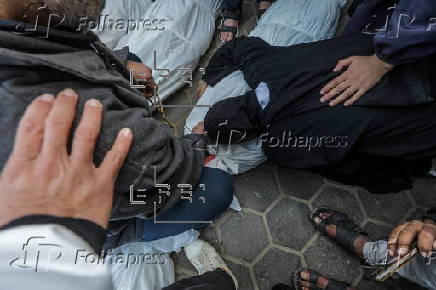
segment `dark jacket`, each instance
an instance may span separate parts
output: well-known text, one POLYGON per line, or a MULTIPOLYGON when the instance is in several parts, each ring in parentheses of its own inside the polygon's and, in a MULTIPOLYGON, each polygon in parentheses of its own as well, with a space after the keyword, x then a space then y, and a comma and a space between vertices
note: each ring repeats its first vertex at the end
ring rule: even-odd
MULTIPOLYGON (((77 91, 80 96, 78 108, 78 117, 80 117, 85 102, 91 98, 98 98, 105 106, 105 113, 100 136, 95 151, 95 160, 98 165, 106 153, 110 149, 115 138, 120 129, 127 127, 132 129, 134 134, 134 143, 116 183, 113 219, 122 219, 153 214, 153 203, 157 202, 158 212, 167 210, 180 200, 180 193, 177 189, 177 184, 189 184, 196 185, 202 173, 206 136, 190 135, 183 138, 174 138, 167 127, 152 118, 152 108, 147 100, 136 90, 130 87, 129 75, 123 64, 127 57, 127 50, 120 51, 121 61, 99 41, 93 33, 76 33, 50 29, 48 39, 45 28, 39 26, 36 32, 31 33, 24 31, 25 24, 6 21, 0 21, 0 169, 3 167, 12 149, 15 132, 19 121, 29 103, 39 95, 45 93, 55 94, 66 88, 71 88, 77 91), (135 189, 148 189, 146 198, 141 198, 147 204, 131 205, 129 191, 131 185, 135 189), (171 195, 163 194, 159 203, 159 195, 153 186, 155 183, 171 185, 171 195)), ((77 117, 74 125, 77 127, 77 117)))
POLYGON ((348 25, 347 32, 353 32, 362 31, 374 35, 374 44, 377 55, 386 62, 396 65, 413 62, 417 60, 421 60, 435 53, 436 53, 436 1, 432 0, 355 0, 351 10, 352 18, 348 25))

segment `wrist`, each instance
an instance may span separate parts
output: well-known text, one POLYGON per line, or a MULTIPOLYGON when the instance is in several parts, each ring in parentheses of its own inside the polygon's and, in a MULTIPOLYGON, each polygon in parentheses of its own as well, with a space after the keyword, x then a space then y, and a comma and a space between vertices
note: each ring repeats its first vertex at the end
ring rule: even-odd
POLYGON ((374 53, 373 58, 386 72, 391 71, 394 67, 395 66, 391 64, 386 62, 379 57, 375 54, 374 53))

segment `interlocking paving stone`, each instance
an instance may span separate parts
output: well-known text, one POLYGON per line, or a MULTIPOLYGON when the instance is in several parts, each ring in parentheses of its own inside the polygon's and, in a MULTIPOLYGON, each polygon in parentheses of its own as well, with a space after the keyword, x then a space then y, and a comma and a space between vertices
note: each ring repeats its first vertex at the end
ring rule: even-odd
POLYGON ((220 251, 220 243, 216 227, 214 226, 216 225, 213 225, 209 226, 201 232, 200 238, 206 241, 212 245, 219 253, 220 251))
POLYGON ((367 232, 371 240, 374 241, 378 240, 387 239, 392 230, 392 228, 390 228, 382 226, 369 222, 368 222, 363 229, 366 233, 367 232))
POLYGON ((254 267, 254 271, 256 280, 260 290, 270 290, 275 284, 281 283, 289 285, 292 273, 300 268, 300 258, 296 255, 289 253, 283 251, 278 249, 272 248, 266 254, 254 267))
POLYGON ((304 256, 309 268, 318 271, 322 274, 340 281, 351 283, 359 274, 361 271, 359 260, 343 249, 325 236, 321 236, 317 241, 306 250, 304 256))
POLYGON ((298 202, 285 199, 281 199, 271 210, 266 216, 268 224, 272 237, 273 242, 283 246, 299 250, 308 242, 315 232, 315 230, 312 226, 309 217, 309 210, 307 206, 298 202))
POLYGON ((282 167, 278 169, 277 173, 280 185, 285 194, 287 194, 303 199, 307 200, 311 198, 316 191, 323 185, 324 181, 322 177, 305 170, 287 169, 282 167))
POLYGON ((412 195, 414 199, 417 204, 423 207, 432 207, 436 206, 436 178, 432 179, 428 178, 421 178, 423 179, 418 179, 414 180, 414 185, 412 189, 412 195))
POLYGON ((358 194, 361 201, 365 209, 368 216, 391 224, 395 225, 400 222, 405 215, 413 206, 405 191, 397 193, 384 194, 380 195, 372 194, 369 193, 365 190, 359 188, 358 194))
POLYGON ((324 189, 316 199, 312 202, 312 206, 314 209, 318 207, 326 207, 334 209, 345 213, 358 224, 362 222, 364 218, 363 214, 356 199, 354 195, 347 191, 333 187, 328 186, 324 189))
POLYGON ((262 167, 259 167, 246 174, 243 174, 235 177, 235 193, 242 207, 247 207, 263 212, 279 195, 274 176, 273 170, 262 167))
POLYGON ((239 286, 238 290, 253 290, 254 288, 253 283, 251 279, 250 273, 250 269, 243 265, 233 263, 227 260, 225 260, 226 263, 230 269, 237 278, 237 279, 239 286))
POLYGON ((268 244, 267 233, 261 217, 250 213, 231 213, 229 218, 220 226, 222 237, 222 244, 225 253, 234 257, 242 259, 248 262, 252 262, 255 258, 268 244))

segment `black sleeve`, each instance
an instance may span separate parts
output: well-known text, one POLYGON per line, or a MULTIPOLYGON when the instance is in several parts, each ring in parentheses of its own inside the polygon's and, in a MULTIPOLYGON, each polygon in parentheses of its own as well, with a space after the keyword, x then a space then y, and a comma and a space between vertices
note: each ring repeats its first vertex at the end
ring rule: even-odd
POLYGON ((252 71, 251 64, 254 62, 258 62, 263 59, 263 54, 269 50, 264 50, 270 48, 270 45, 259 37, 252 37, 240 36, 225 44, 219 48, 211 59, 202 78, 208 85, 213 86, 215 85, 225 77, 235 71, 240 70, 244 73, 247 69, 252 71))
POLYGON ((436 208, 434 208, 430 209, 427 213, 428 214, 424 216, 423 219, 431 219, 436 222, 436 208))
POLYGON ((56 224, 64 226, 71 230, 84 239, 88 243, 91 245, 96 252, 100 251, 106 239, 106 230, 100 226, 95 223, 85 219, 65 218, 58 217, 46 215, 29 215, 14 220, 2 227, 0 227, 0 230, 4 230, 13 228, 18 226, 31 225, 35 225, 56 224))

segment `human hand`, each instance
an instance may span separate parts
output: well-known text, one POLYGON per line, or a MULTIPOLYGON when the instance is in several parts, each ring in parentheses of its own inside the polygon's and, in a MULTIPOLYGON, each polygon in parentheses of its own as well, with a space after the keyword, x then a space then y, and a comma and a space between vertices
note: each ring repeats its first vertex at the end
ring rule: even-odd
POLYGON ((139 83, 147 87, 144 89, 145 95, 147 98, 151 97, 154 95, 154 91, 158 88, 158 85, 156 84, 152 75, 152 69, 149 67, 141 63, 132 61, 128 61, 127 66, 128 70, 132 71, 134 79, 139 83))
POLYGON ((394 66, 384 62, 375 55, 370 56, 353 56, 339 61, 337 65, 334 69, 335 72, 339 72, 346 68, 347 70, 327 84, 320 92, 322 94, 321 103, 329 102, 329 106, 335 106, 343 101, 345 106, 349 106, 353 104, 358 100, 378 83, 386 73, 393 69, 394 66))
POLYGON ((408 253, 412 249, 410 249, 412 242, 417 241, 417 246, 419 251, 424 258, 428 258, 431 257, 433 251, 436 250, 436 223, 431 220, 420 221, 414 220, 405 223, 395 228, 390 235, 388 242, 388 247, 389 255, 393 257, 398 256, 402 257, 408 253))
POLYGON ((202 121, 200 122, 193 128, 192 133, 195 134, 207 134, 205 133, 204 122, 202 121))
POLYGON ((0 176, 0 225, 4 225, 15 219, 28 215, 49 215, 61 217, 86 219, 95 222, 106 229, 110 217, 113 199, 114 183, 128 153, 133 139, 131 129, 124 129, 119 133, 111 150, 107 154, 98 168, 93 163, 94 148, 100 131, 103 109, 103 105, 97 100, 90 100, 86 102, 82 118, 73 138, 72 151, 68 153, 67 146, 73 121, 75 117, 78 96, 74 91, 67 89, 57 95, 56 99, 51 95, 43 95, 34 100, 28 107, 18 127, 13 151, 0 176))

